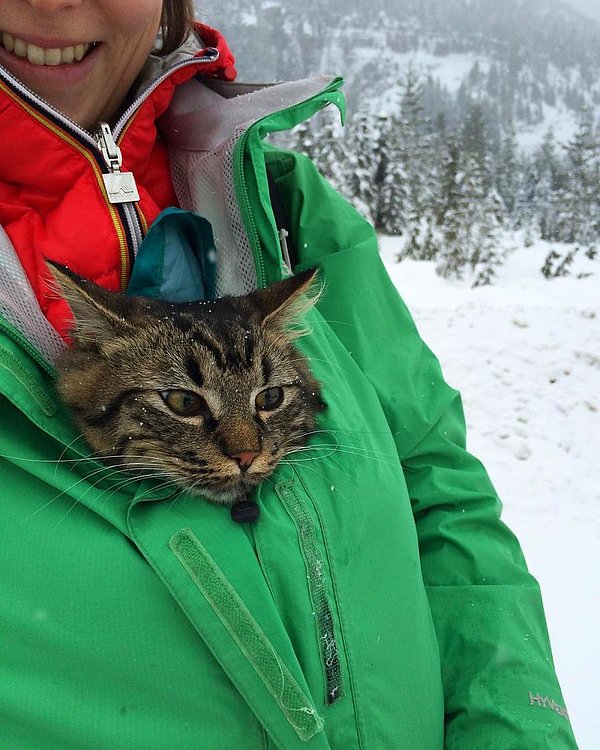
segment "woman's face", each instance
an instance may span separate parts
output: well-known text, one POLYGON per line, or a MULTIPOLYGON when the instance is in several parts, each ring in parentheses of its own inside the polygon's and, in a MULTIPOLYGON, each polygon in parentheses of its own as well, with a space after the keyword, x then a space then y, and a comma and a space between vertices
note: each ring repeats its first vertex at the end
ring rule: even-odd
POLYGON ((143 66, 153 46, 160 23, 163 0, 0 0, 0 63, 29 88, 54 107, 85 128, 90 128, 100 121, 110 121, 118 112, 127 93, 143 66))

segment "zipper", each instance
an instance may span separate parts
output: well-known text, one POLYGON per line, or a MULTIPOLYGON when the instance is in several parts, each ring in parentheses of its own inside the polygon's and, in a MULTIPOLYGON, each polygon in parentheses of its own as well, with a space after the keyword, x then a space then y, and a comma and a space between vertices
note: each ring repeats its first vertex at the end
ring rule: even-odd
POLYGON ((333 582, 331 570, 320 544, 316 525, 305 502, 296 488, 294 481, 286 481, 275 484, 275 491, 292 519, 297 531, 300 550, 306 569, 308 587, 317 634, 325 685, 325 693, 324 698, 326 705, 332 705, 346 696, 338 642, 339 615, 334 617, 334 610, 330 602, 330 595, 335 603, 335 594, 330 594, 329 589, 333 582))
POLYGON ((258 287, 263 289, 267 283, 265 267, 258 230, 255 222, 250 200, 249 192, 244 173, 244 153, 249 130, 245 130, 234 148, 234 179, 237 183, 238 188, 237 193, 239 201, 243 214, 244 222, 254 257, 258 287))
POLYGON ((140 199, 133 173, 121 171, 122 159, 122 151, 115 141, 109 125, 101 121, 96 132, 96 140, 99 148, 108 166, 109 172, 103 174, 103 180, 111 203, 131 203, 140 199))
POLYGON ((95 134, 90 132, 56 109, 3 68, 0 72, 0 87, 3 79, 8 87, 22 99, 32 115, 46 124, 53 132, 85 155, 91 163, 110 211, 121 248, 121 287, 125 288, 130 268, 143 239, 146 222, 137 211, 135 204, 139 197, 133 173, 120 171, 122 156, 119 145, 135 112, 162 82, 179 69, 200 63, 217 61, 220 52, 215 48, 206 48, 204 56, 191 58, 172 66, 145 88, 123 113, 112 130, 108 124, 101 122, 95 134))
POLYGON ((215 48, 206 48, 204 56, 191 58, 176 64, 171 67, 161 75, 152 81, 139 95, 123 113, 113 128, 113 134, 117 142, 121 141, 127 128, 128 123, 133 115, 146 98, 150 96, 157 87, 173 73, 190 65, 207 62, 207 63, 217 61, 219 57, 219 51, 215 48))
POLYGON ((120 205, 129 230, 130 248, 131 253, 130 262, 134 260, 137 254, 143 238, 142 231, 134 205, 140 198, 133 172, 121 172, 122 158, 122 151, 115 141, 109 125, 101 121, 96 131, 96 141, 99 149, 108 167, 109 172, 103 172, 102 177, 110 203, 120 205))
POLYGON ((103 174, 103 179, 111 202, 121 204, 130 233, 131 261, 133 263, 143 240, 147 227, 140 210, 134 204, 140 199, 133 173, 120 171, 122 160, 121 150, 118 144, 122 141, 132 117, 146 99, 169 77, 176 71, 185 67, 203 62, 215 62, 220 55, 216 48, 206 48, 206 54, 201 57, 195 57, 172 66, 161 75, 152 81, 130 105, 121 116, 111 132, 110 126, 103 122, 99 124, 96 137, 98 145, 110 169, 109 174, 103 174))

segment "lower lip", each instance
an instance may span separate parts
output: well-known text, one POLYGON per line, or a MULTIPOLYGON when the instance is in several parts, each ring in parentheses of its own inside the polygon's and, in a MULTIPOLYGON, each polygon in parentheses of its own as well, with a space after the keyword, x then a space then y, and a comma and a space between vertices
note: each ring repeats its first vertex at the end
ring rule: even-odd
POLYGON ((61 64, 55 66, 47 65, 37 65, 30 63, 27 58, 21 58, 16 56, 0 46, 0 64, 26 84, 30 82, 70 84, 76 83, 85 77, 93 66, 102 44, 98 45, 78 62, 61 64))

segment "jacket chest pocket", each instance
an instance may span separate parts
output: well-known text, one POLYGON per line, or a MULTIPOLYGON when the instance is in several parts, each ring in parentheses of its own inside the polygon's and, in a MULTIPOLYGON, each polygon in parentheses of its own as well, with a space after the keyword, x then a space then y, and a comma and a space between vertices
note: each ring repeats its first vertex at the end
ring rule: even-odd
POLYGON ((343 623, 338 603, 335 573, 331 562, 329 545, 324 531, 323 522, 315 503, 297 472, 290 466, 281 466, 274 481, 263 485, 259 491, 261 518, 252 528, 256 555, 316 705, 324 721, 332 747, 359 748, 358 730, 350 670, 345 643, 343 623))

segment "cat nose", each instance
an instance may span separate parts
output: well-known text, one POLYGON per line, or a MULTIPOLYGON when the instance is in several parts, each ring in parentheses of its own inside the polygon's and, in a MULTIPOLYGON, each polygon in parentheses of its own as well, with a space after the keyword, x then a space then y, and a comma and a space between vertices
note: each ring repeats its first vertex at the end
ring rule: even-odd
POLYGON ((239 452, 230 454, 230 458, 231 458, 237 462, 239 467, 242 471, 246 471, 251 465, 255 458, 259 455, 259 451, 249 450, 244 451, 239 451, 239 452))

